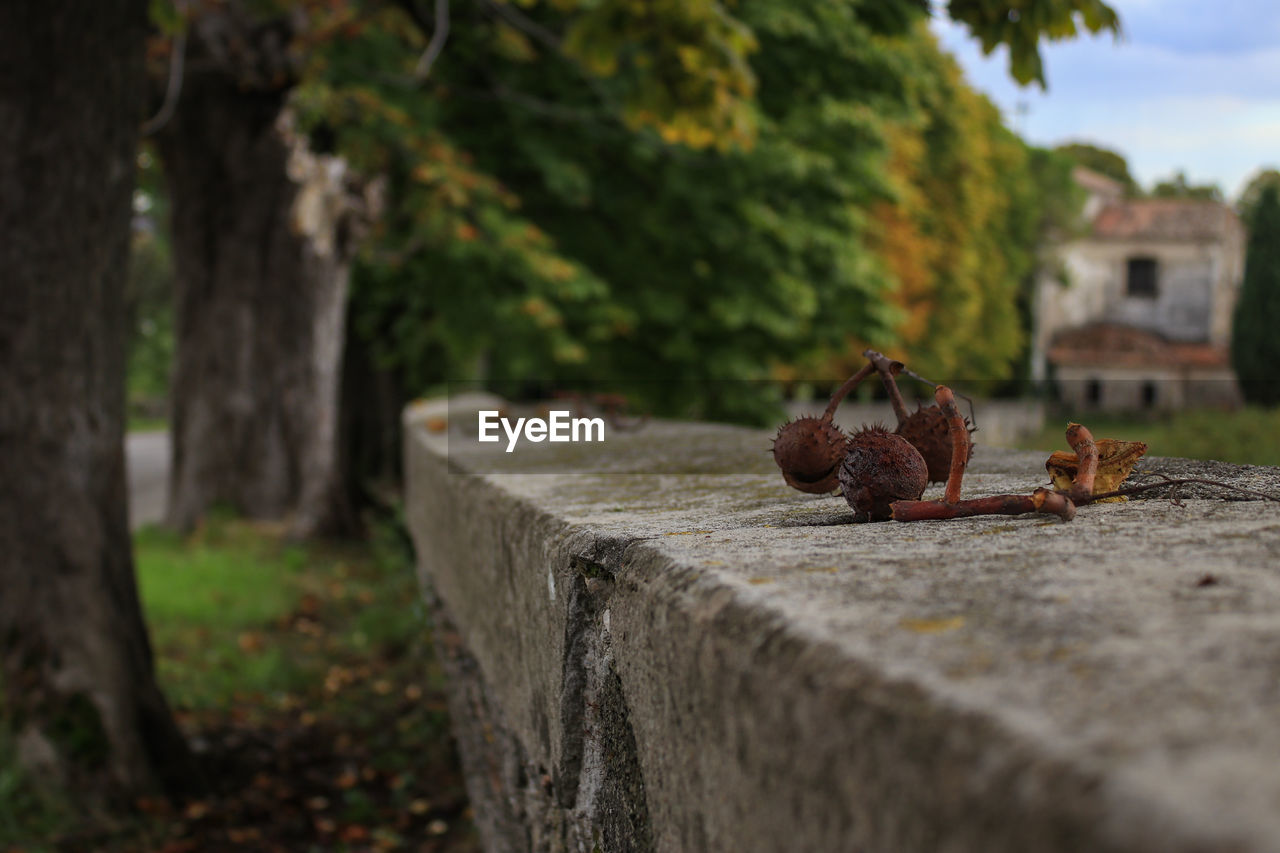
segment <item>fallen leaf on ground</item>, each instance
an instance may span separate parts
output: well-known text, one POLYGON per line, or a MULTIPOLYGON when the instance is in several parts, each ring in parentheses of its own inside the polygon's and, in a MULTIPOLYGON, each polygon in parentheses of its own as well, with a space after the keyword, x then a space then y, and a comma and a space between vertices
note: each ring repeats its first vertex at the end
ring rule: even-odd
POLYGON ((369 831, 365 826, 353 824, 346 827, 342 830, 339 836, 342 841, 350 843, 364 840, 369 837, 369 831))
POLYGON ((260 651, 264 648, 265 642, 261 634, 254 632, 243 632, 238 637, 238 645, 241 651, 246 654, 252 654, 260 651))
POLYGON ((183 813, 185 818, 189 820, 198 820, 209 814, 210 806, 206 801, 191 801, 185 808, 183 813))

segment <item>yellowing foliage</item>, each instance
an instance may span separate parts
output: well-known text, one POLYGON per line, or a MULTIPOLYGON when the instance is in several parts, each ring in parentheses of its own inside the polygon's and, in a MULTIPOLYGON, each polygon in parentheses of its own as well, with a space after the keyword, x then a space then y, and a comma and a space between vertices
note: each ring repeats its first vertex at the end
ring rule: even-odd
POLYGON ((1022 350, 1025 334, 1018 312, 1018 298, 1034 262, 1036 234, 1021 221, 1035 218, 1025 145, 1003 126, 995 106, 966 84, 956 63, 938 49, 931 35, 920 29, 903 48, 914 58, 919 73, 908 79, 916 107, 910 116, 891 125, 886 133, 890 150, 888 169, 892 197, 873 206, 871 247, 887 268, 896 286, 890 298, 899 311, 897 339, 884 349, 923 374, 940 379, 1005 379, 1022 350))

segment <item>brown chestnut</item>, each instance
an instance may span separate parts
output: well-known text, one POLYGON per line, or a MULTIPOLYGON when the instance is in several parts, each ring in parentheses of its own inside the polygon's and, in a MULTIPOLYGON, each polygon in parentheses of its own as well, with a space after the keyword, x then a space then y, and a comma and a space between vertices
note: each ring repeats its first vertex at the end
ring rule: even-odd
POLYGON ((838 489, 838 468, 844 457, 847 435, 824 417, 803 417, 781 426, 771 450, 787 484, 801 491, 817 494, 830 493, 838 489))
POLYGON ((890 503, 900 500, 920 500, 929 480, 927 464, 919 451, 903 437, 878 426, 871 426, 856 433, 848 440, 847 451, 838 473, 840 488, 847 502, 855 511, 855 522, 889 520, 892 515, 890 503))
MULTIPOLYGON (((927 464, 929 482, 945 482, 949 476, 952 453, 952 443, 946 418, 937 404, 925 408, 920 408, 899 423, 896 433, 904 438, 919 451, 927 464)), ((972 456, 972 444, 970 444, 970 456, 972 456)))

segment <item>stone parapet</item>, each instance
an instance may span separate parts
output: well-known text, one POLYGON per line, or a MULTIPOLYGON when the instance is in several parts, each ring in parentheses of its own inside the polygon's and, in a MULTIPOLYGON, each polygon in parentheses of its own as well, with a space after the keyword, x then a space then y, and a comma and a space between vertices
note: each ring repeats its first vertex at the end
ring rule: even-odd
MULTIPOLYGON (((855 525, 842 498, 806 496, 786 488, 767 453, 768 433, 724 426, 654 422, 635 432, 615 433, 588 457, 581 445, 541 445, 526 454, 473 444, 477 410, 501 403, 477 397, 417 405, 406 412, 407 516, 437 623, 436 641, 451 678, 451 710, 480 832, 491 851, 1280 851, 1280 506, 1262 502, 1161 498, 1083 507, 1072 523, 1039 516, 855 525)), ((977 448, 965 496, 1029 491, 1045 482, 1042 454, 977 448)), ((1280 494, 1280 469, 1154 459, 1147 469, 1195 472, 1280 494)))

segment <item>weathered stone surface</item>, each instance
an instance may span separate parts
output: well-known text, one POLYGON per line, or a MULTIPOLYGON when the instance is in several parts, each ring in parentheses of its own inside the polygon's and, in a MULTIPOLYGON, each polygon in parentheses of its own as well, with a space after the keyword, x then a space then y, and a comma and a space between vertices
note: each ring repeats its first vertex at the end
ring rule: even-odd
MULTIPOLYGON (((611 433, 603 446, 539 445, 511 454, 473 443, 476 409, 497 405, 475 399, 423 405, 406 413, 409 513, 424 583, 434 593, 443 655, 453 677, 453 712, 481 832, 490 850, 1280 851, 1280 505, 1261 502, 1157 499, 1084 507, 1070 524, 1040 516, 854 525, 844 500, 788 490, 767 454, 768 433, 712 425, 655 423, 636 433, 611 433)), ((1028 491, 1046 482, 1041 454, 978 448, 965 495, 1028 491)), ((1144 468, 1223 479, 1280 494, 1280 470, 1154 459, 1144 468)))

